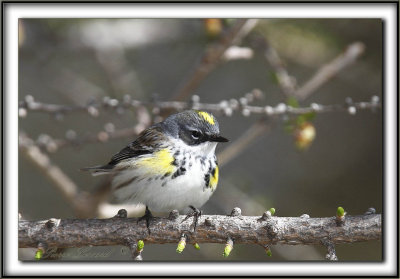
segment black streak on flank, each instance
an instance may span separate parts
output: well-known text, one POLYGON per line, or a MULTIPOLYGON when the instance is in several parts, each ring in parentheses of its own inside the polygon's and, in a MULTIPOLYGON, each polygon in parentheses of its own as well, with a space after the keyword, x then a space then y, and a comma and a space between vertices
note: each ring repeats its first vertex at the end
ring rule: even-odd
POLYGON ((204 178, 205 182, 205 186, 208 187, 209 187, 210 178, 210 174, 208 173, 206 174, 205 174, 204 178))
POLYGON ((134 182, 134 181, 139 178, 135 176, 134 177, 125 182, 122 183, 118 185, 114 188, 115 191, 122 188, 127 186, 134 182))
POLYGON ((172 176, 171 178, 173 179, 186 173, 186 168, 184 167, 180 167, 172 176))
POLYGON ((161 177, 161 181, 162 180, 172 174, 170 173, 172 172, 167 172, 161 177))

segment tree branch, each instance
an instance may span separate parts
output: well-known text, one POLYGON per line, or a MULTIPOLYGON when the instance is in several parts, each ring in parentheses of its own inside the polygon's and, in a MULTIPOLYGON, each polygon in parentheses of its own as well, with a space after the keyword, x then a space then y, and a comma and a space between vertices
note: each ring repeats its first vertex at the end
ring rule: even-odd
MULTIPOLYGON (((265 106, 253 106, 249 105, 249 100, 245 97, 238 99, 222 100, 218 103, 202 103, 198 100, 189 102, 167 101, 163 102, 143 102, 136 100, 124 101, 120 102, 116 99, 110 99, 107 101, 116 104, 111 107, 117 110, 120 108, 135 108, 136 111, 141 110, 146 106, 161 110, 171 109, 177 111, 188 109, 193 109, 206 110, 215 113, 222 113, 230 117, 235 111, 245 116, 252 114, 257 114, 270 116, 277 115, 297 115, 310 112, 325 113, 339 111, 346 111, 350 105, 361 110, 371 110, 381 107, 379 97, 374 95, 369 101, 355 102, 340 104, 330 104, 326 105, 314 103, 303 107, 292 107, 282 103, 273 106, 269 105, 265 106)), ((22 101, 19 105, 20 110, 20 117, 26 117, 28 112, 59 113, 76 112, 78 111, 87 112, 91 115, 90 109, 95 107, 98 111, 102 108, 102 104, 94 102, 86 106, 72 106, 41 103, 36 101, 30 101, 31 104, 22 101)), ((263 94, 259 89, 255 89, 245 95, 253 100, 260 97, 255 97, 263 94)), ((130 129, 127 131, 120 131, 122 135, 116 134, 115 137, 120 137, 126 134, 130 135, 135 132, 130 129)), ((93 135, 90 141, 101 141, 93 135)), ((146 119, 150 117, 147 112, 146 119)), ((150 124, 149 120, 146 121, 147 125, 150 124)), ((103 108, 109 108, 106 104, 103 108)), ((195 95, 195 99, 200 98, 195 95)), ((97 111, 96 116, 100 113, 97 111)))
POLYGON ((310 78, 307 82, 294 93, 297 99, 302 100, 306 99, 310 95, 314 92, 320 87, 335 76, 341 71, 348 66, 352 64, 364 53, 365 47, 363 43, 359 42, 355 42, 350 45, 347 48, 343 53, 338 56, 333 60, 327 64, 323 66, 316 72, 314 76, 310 78))
POLYGON ((258 20, 256 19, 237 19, 235 23, 228 31, 228 32, 221 37, 218 42, 206 48, 205 52, 200 62, 196 67, 194 71, 190 76, 178 90, 174 94, 172 99, 178 101, 182 101, 186 99, 190 94, 216 66, 221 60, 225 52, 230 46, 239 44, 242 39, 253 29, 256 24, 258 20))
POLYGON ((42 173, 50 180, 57 190, 59 190, 74 210, 76 215, 80 217, 84 217, 93 216, 97 211, 99 204, 105 200, 110 191, 108 180, 105 180, 94 192, 89 195, 89 193, 81 191, 78 187, 67 174, 63 172, 61 168, 54 164, 46 154, 39 149, 39 147, 34 144, 33 140, 28 137, 24 132, 20 132, 19 137, 19 151, 28 158, 35 166, 39 168, 42 173))
POLYGON ((237 244, 257 244, 264 246, 268 244, 312 245, 324 245, 328 242, 332 244, 377 240, 381 239, 381 214, 375 214, 348 216, 343 224, 337 225, 335 217, 319 218, 295 217, 276 217, 266 214, 261 217, 253 216, 242 216, 237 214, 233 216, 215 215, 204 215, 200 217, 195 233, 192 233, 192 220, 183 221, 185 216, 177 216, 166 218, 155 217, 150 224, 151 233, 149 235, 144 221, 137 224, 138 218, 127 218, 118 215, 109 219, 72 219, 31 221, 19 220, 19 248, 38 247, 39 242, 47 247, 68 247, 122 245, 131 246, 133 240, 142 240, 146 243, 160 244, 169 243, 177 243, 184 232, 188 237, 187 243, 218 243, 225 244, 229 236, 237 244))

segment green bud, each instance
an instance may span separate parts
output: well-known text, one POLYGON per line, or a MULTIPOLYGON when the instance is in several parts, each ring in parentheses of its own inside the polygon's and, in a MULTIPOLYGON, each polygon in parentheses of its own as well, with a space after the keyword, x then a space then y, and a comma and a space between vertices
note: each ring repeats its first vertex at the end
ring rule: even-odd
POLYGON ((229 256, 231 251, 232 251, 233 247, 232 245, 228 244, 226 244, 223 254, 223 257, 227 257, 229 256))
POLYGON ((193 245, 195 249, 200 250, 200 247, 198 243, 194 243, 193 245))
POLYGON ((144 246, 144 241, 143 240, 139 240, 137 244, 137 249, 139 252, 143 250, 144 246))
POLYGON ((272 216, 273 215, 275 214, 275 208, 270 208, 269 210, 272 216))
POLYGON ((286 102, 288 106, 290 106, 294 108, 298 108, 299 106, 298 100, 295 97, 291 96, 287 99, 287 102, 286 102))
POLYGON ((266 252, 267 256, 272 257, 272 251, 270 249, 266 249, 266 252))
POLYGON ((35 254, 35 258, 36 260, 40 260, 42 258, 43 254, 43 250, 42 249, 38 249, 35 254))
POLYGON ((181 239, 178 244, 176 251, 178 253, 182 253, 185 248, 186 244, 186 240, 185 238, 181 238, 181 239))
POLYGON ((338 207, 337 210, 337 214, 335 214, 339 217, 343 217, 345 213, 344 209, 342 207, 338 207))

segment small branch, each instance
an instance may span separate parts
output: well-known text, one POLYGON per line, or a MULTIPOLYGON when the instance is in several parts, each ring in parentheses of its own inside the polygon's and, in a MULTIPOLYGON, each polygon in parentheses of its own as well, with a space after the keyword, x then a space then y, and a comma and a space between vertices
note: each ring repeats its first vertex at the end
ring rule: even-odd
POLYGON ((52 163, 47 155, 42 152, 33 142, 31 139, 26 136, 24 132, 19 132, 19 145, 21 152, 37 166, 52 182, 56 187, 63 195, 72 205, 76 204, 76 197, 78 192, 78 188, 74 182, 57 166, 52 163))
POLYGON ((99 204, 105 200, 110 190, 108 180, 104 181, 103 184, 98 187, 97 190, 89 195, 87 192, 80 191, 76 184, 56 165, 52 162, 48 156, 39 149, 35 144, 24 132, 19 132, 19 149, 23 155, 25 155, 35 166, 39 168, 42 173, 50 180, 57 190, 59 190, 74 210, 76 215, 80 217, 86 217, 95 215, 97 211, 99 204))
MULTIPOLYGON (((282 103, 272 106, 253 106, 248 104, 256 99, 260 99, 263 94, 260 90, 254 89, 253 91, 238 99, 224 100, 217 104, 200 103, 196 94, 193 102, 159 102, 148 104, 153 106, 153 113, 163 109, 172 109, 178 111, 191 108, 209 111, 213 113, 221 113, 230 116, 235 112, 239 112, 246 117, 252 114, 271 116, 288 115, 298 115, 310 112, 321 113, 328 113, 342 111, 346 111, 350 114, 354 115, 359 110, 374 110, 381 107, 380 101, 378 96, 372 96, 371 101, 357 102, 353 102, 347 98, 344 104, 325 105, 313 103, 305 107, 292 107, 282 103)), ((151 115, 141 102, 136 100, 130 100, 131 105, 136 108, 135 112, 137 116, 138 123, 134 127, 122 129, 116 129, 112 123, 107 123, 103 131, 93 134, 89 134, 79 137, 74 130, 67 130, 65 139, 54 139, 50 136, 45 134, 40 135, 35 144, 43 150, 52 153, 64 147, 78 147, 85 144, 94 143, 103 143, 111 140, 125 138, 131 138, 137 135, 151 124, 151 115)), ((264 120, 260 120, 253 124, 240 138, 222 152, 220 162, 223 164, 235 157, 235 154, 239 154, 245 147, 264 133, 268 129, 269 124, 264 123, 264 120)), ((30 108, 34 111, 55 113, 69 111, 69 112, 76 111, 81 107, 55 105, 36 102, 34 103, 38 104, 30 108)), ((129 106, 126 103, 120 102, 125 107, 129 106)), ((25 110, 25 104, 21 107, 25 110)), ((90 111, 87 107, 84 111, 90 111)), ((95 107, 100 107, 96 103, 95 107)), ((113 102, 112 98, 109 102, 113 102)), ((119 103, 117 99, 115 102, 119 103)))
MULTIPOLYGON (((340 227, 336 225, 335 217, 321 218, 279 217, 272 216, 264 220, 260 220, 260 216, 247 216, 235 217, 219 215, 205 215, 201 216, 195 233, 190 236, 187 243, 218 243, 225 244, 228 236, 238 244, 256 244, 261 245, 278 244, 301 245, 319 245, 328 238, 332 244, 377 240, 381 239, 381 214, 371 214, 369 215, 347 216, 345 224, 340 227)), ((173 220, 166 218, 154 218, 151 222, 151 232, 150 236, 144 222, 137 224, 138 218, 83 219, 61 219, 56 226, 49 227, 45 225, 49 220, 33 221, 19 220, 19 248, 37 247, 39 243, 43 243, 50 247, 75 247, 88 246, 127 245, 127 239, 141 239, 146 243, 177 243, 183 234, 190 232, 191 221, 182 222, 186 216, 179 216, 173 220)))
POLYGON ((340 55, 332 61, 319 69, 312 78, 308 81, 294 93, 297 99, 302 100, 306 99, 307 97, 332 78, 345 68, 355 62, 356 59, 363 54, 365 49, 365 45, 359 42, 355 42, 347 47, 347 49, 340 55))
MULTIPOLYGON (((170 101, 162 102, 141 102, 137 100, 131 100, 129 104, 120 102, 114 98, 109 100, 118 104, 113 107, 117 109, 121 106, 126 108, 130 106, 137 110, 142 109, 146 105, 158 110, 172 109, 176 111, 181 111, 187 109, 193 109, 206 110, 213 113, 222 113, 230 117, 234 112, 238 112, 245 116, 249 116, 251 114, 255 114, 271 116, 276 115, 296 115, 311 112, 322 113, 340 111, 346 111, 351 106, 361 110, 369 110, 382 107, 378 96, 372 96, 370 101, 356 102, 349 104, 347 101, 343 104, 334 104, 326 105, 314 103, 308 106, 302 107, 291 107, 283 103, 280 103, 274 106, 269 105, 263 106, 252 106, 248 104, 250 102, 244 97, 237 99, 223 100, 218 103, 212 104, 213 103, 187 102, 170 101)), ((92 107, 101 108, 100 104, 96 103, 86 106, 70 106, 47 104, 35 102, 36 106, 28 107, 22 102, 19 107, 26 110, 21 117, 26 117, 29 110, 35 112, 56 113, 60 113, 71 112, 80 110, 87 111, 92 107)), ((108 131, 112 137, 122 137, 127 134, 137 133, 142 130, 135 127, 136 130, 129 129, 112 132, 108 131)), ((255 96, 264 95, 259 89, 255 89, 251 92, 246 94, 246 96, 254 96, 250 98, 261 98, 255 96)), ((102 141, 98 135, 89 135, 87 141, 102 141)), ((147 112, 146 121, 140 121, 144 127, 150 124, 150 116, 147 112)), ((193 95, 197 98, 200 97, 193 95)))
MULTIPOLYGON (((74 130, 71 129, 66 132, 65 139, 54 139, 50 136, 45 134, 41 134, 35 143, 39 147, 43 150, 52 153, 57 151, 61 148, 69 146, 78 147, 85 144, 94 143, 102 143, 107 142, 110 140, 125 138, 131 138, 136 136, 151 124, 151 116, 145 107, 141 106, 137 106, 135 111, 137 122, 135 126, 129 128, 121 129, 116 129, 112 123, 108 123, 104 125, 104 130, 101 131, 95 134, 87 134, 79 138, 74 130)), ((47 104, 41 104, 46 108, 47 104)), ((136 103, 134 100, 132 103, 136 103)))
POLYGON ((141 261, 143 260, 142 253, 144 245, 144 242, 141 240, 137 241, 139 242, 137 243, 132 240, 129 240, 128 243, 128 245, 131 251, 132 258, 136 261, 141 261))
POLYGON ((266 132, 264 131, 270 130, 270 125, 269 125, 263 121, 259 121, 254 124, 247 130, 242 135, 242 136, 237 139, 231 144, 229 145, 222 151, 217 155, 219 165, 222 167, 230 161, 247 148, 249 144, 262 136, 266 132))
POLYGON ((79 112, 83 112, 95 117, 99 116, 100 110, 113 110, 119 113, 123 113, 125 109, 129 109, 133 108, 138 109, 142 108, 146 105, 152 104, 135 100, 132 100, 130 95, 124 95, 123 99, 119 100, 112 98, 108 97, 104 97, 101 101, 91 100, 85 105, 68 105, 48 104, 36 101, 32 95, 26 95, 24 100, 19 102, 19 116, 23 118, 26 117, 28 112, 42 112, 55 115, 56 117, 61 119, 64 114, 79 112))
POLYGON ((285 66, 278 53, 272 46, 264 36, 258 35, 253 35, 251 42, 255 49, 262 51, 264 56, 266 60, 272 68, 275 73, 279 87, 280 87, 282 92, 287 97, 293 96, 296 88, 296 79, 292 76, 290 76, 285 66))
POLYGON ((201 82, 215 67, 222 59, 225 52, 231 45, 235 45, 239 44, 242 39, 253 29, 256 24, 258 20, 256 19, 237 19, 235 23, 228 32, 220 38, 218 42, 214 44, 207 48, 200 62, 196 67, 193 73, 175 94, 174 94, 172 99, 178 101, 182 101, 186 99, 201 82))
POLYGON ((332 261, 338 261, 338 256, 337 258, 335 247, 333 243, 331 241, 327 240, 323 240, 321 243, 327 247, 328 253, 326 255, 326 259, 332 261))

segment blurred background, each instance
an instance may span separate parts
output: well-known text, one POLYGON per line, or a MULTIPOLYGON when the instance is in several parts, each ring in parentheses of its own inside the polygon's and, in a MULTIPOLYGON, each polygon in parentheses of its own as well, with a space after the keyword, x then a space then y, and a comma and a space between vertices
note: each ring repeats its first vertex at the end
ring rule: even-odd
MULTIPOLYGON (((233 19, 21 19, 19 26, 19 123, 20 135, 28 137, 77 188, 83 200, 98 190, 103 178, 80 172, 79 168, 106 163, 110 157, 135 138, 137 132, 154 122, 160 121, 165 114, 175 112, 154 108, 153 103, 174 100, 193 102, 193 95, 197 95, 202 103, 217 104, 224 100, 235 99, 256 106, 275 106, 289 103, 303 107, 314 103, 329 105, 364 101, 369 102, 374 95, 382 98, 382 23, 380 19, 264 19, 248 21, 242 20, 241 32, 234 33, 240 21, 233 19), (362 43, 363 54, 333 75, 305 98, 288 97, 313 77, 315 73, 345 52, 354 41, 362 43), (100 109, 83 109, 72 112, 50 113, 32 111, 23 108, 30 102, 84 107, 94 101, 106 104, 100 109), (115 101, 139 100, 147 105, 127 108, 115 106, 115 101), (215 55, 222 47, 237 46, 222 56, 215 55), (291 78, 286 85, 280 76, 281 71, 287 72, 291 78)), ((227 144, 220 144, 217 149, 221 160, 220 181, 217 191, 203 207, 204 214, 229 214, 234 207, 241 207, 243 215, 260 215, 273 206, 277 216, 298 216, 305 214, 315 217, 333 216, 340 205, 351 215, 363 214, 370 206, 382 213, 382 109, 349 111, 345 109, 314 115, 305 121, 315 129, 315 137, 303 144, 298 142, 298 127, 288 127, 294 117, 289 115, 269 117, 241 111, 215 113, 223 135, 232 140, 227 144), (244 138, 250 139, 242 149, 234 145, 244 138), (257 130, 260 118, 264 126, 257 130)), ((144 260, 163 261, 282 261, 325 260, 326 248, 317 246, 272 246, 273 257, 267 257, 261 246, 236 245, 228 259, 222 258, 223 244, 202 244, 199 251, 190 246, 181 254, 175 253, 176 245, 146 245, 143 254, 144 260)), ((19 210, 24 219, 31 220, 50 218, 75 218, 84 214, 77 213, 77 205, 63 195, 48 176, 21 148, 19 154, 19 210)), ((126 247, 92 247, 88 250, 65 249, 53 252, 55 260, 132 260, 126 247)), ((336 246, 339 261, 382 261, 382 242, 369 242, 336 246)), ((98 208, 84 215, 90 217, 112 217, 121 206, 110 209, 98 208)), ((20 260, 34 259, 35 249, 20 249, 20 260)), ((133 215, 142 216, 142 208, 133 209, 133 215)))

